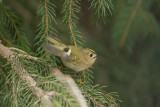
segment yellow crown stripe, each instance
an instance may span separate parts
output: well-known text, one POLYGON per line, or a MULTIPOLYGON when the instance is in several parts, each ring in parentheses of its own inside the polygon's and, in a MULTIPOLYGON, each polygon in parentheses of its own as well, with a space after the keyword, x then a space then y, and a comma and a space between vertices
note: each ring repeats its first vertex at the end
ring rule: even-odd
POLYGON ((92 52, 95 53, 95 51, 91 49, 88 49, 92 52))

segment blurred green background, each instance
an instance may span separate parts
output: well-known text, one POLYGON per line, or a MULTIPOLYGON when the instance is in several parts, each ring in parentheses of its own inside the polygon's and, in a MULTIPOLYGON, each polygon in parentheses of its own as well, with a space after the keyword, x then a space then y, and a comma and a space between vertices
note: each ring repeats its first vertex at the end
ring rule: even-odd
MULTIPOLYGON (((106 91, 113 91, 118 92, 122 101, 121 106, 124 107, 160 107, 160 40, 160 1, 158 0, 112 0, 113 8, 112 15, 108 15, 108 18, 106 18, 106 24, 101 23, 103 22, 96 23, 91 11, 88 10, 91 0, 81 0, 81 12, 79 15, 80 19, 79 20, 78 29, 85 35, 86 41, 84 47, 88 47, 96 51, 97 55, 101 56, 94 65, 94 82, 103 85, 107 85, 106 91)), ((21 19, 28 39, 31 45, 31 49, 35 52, 36 48, 34 45, 35 41, 34 40, 38 32, 36 32, 37 26, 41 20, 41 19, 36 16, 36 11, 38 4, 39 0, 3 0, 21 19)), ((63 4, 64 0, 54 0, 55 7, 58 22, 57 24, 58 38, 64 43, 69 43, 68 34, 69 36, 69 31, 68 26, 61 22, 61 11, 63 4)))

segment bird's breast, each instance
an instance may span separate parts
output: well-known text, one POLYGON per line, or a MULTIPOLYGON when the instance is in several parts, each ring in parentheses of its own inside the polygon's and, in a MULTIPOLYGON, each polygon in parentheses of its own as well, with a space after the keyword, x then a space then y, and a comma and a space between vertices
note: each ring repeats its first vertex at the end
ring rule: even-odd
POLYGON ((78 60, 72 61, 67 61, 63 59, 62 60, 63 64, 67 67, 73 70, 78 72, 81 71, 85 70, 89 67, 91 66, 87 65, 89 64, 85 62, 80 60, 76 61, 78 60))

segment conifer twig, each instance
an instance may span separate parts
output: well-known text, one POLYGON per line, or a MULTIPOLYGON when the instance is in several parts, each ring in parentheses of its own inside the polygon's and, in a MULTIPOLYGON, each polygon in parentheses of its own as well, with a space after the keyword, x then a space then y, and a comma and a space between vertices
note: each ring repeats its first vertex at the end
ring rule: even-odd
POLYGON ((9 14, 7 10, 4 9, 6 8, 4 8, 1 6, 0 5, 1 10, 2 8, 4 12, 11 22, 12 23, 15 30, 15 32, 18 38, 18 40, 20 43, 21 45, 22 43, 22 42, 21 38, 20 33, 16 25, 16 23, 12 16, 9 14))
POLYGON ((7 43, 11 46, 13 46, 13 44, 2 36, 3 35, 1 29, 0 30, 0 36, 1 36, 3 41, 7 43))
POLYGON ((45 0, 45 8, 46 20, 46 36, 48 36, 48 11, 47 4, 47 0, 45 0))
POLYGON ((70 30, 71 32, 72 38, 75 46, 77 46, 75 38, 73 31, 72 20, 72 0, 70 0, 69 9, 69 22, 68 20, 70 30))
POLYGON ((25 54, 28 54, 26 52, 17 48, 11 47, 8 48, 11 50, 15 50, 21 52, 25 54))

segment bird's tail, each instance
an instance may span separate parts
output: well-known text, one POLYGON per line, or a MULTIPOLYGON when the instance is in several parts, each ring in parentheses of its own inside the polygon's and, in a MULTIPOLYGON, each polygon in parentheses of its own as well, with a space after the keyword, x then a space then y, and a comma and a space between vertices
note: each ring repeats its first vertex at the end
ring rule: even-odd
POLYGON ((62 45, 63 43, 59 41, 55 38, 48 36, 47 35, 46 39, 56 45, 62 45))

